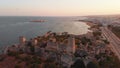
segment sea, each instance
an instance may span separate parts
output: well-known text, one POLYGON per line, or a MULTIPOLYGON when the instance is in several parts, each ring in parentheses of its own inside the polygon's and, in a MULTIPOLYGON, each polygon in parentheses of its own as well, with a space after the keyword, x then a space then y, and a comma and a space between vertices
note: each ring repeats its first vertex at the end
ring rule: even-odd
POLYGON ((20 41, 18 40, 19 36, 25 36, 27 39, 28 40, 31 38, 33 38, 37 36, 41 36, 45 34, 45 33, 49 31, 56 32, 69 32, 67 33, 78 35, 87 33, 89 30, 87 29, 91 26, 89 26, 84 22, 83 22, 76 21, 83 18, 84 17, 44 17, 40 16, 42 17, 36 16, 38 17, 30 16, 0 16, 0 50, 4 47, 14 45, 12 44, 16 44, 20 41), (30 21, 34 21, 36 20, 44 20, 44 22, 32 22, 30 21))

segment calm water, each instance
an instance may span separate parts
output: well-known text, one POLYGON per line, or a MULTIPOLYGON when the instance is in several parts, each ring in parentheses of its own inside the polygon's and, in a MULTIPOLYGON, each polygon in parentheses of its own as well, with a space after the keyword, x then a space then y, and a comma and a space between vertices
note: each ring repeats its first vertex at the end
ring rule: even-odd
POLYGON ((83 34, 87 32, 88 32, 88 30, 89 26, 82 22, 78 22, 73 20, 77 20, 81 18, 82 17, 0 17, 0 47, 15 44, 13 43, 18 43, 18 37, 21 36, 25 36, 27 39, 32 38, 39 35, 43 35, 45 33, 50 30, 54 32, 67 32, 71 34, 83 34), (36 23, 30 22, 28 21, 35 20, 42 20, 40 19, 45 20, 47 21, 43 23, 36 23))

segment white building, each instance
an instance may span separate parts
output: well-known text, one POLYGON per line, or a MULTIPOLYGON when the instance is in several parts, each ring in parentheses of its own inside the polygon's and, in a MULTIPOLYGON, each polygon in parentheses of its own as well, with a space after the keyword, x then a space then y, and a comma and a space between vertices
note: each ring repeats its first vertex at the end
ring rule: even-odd
POLYGON ((32 45, 37 45, 38 44, 38 40, 37 39, 33 39, 32 41, 32 45))
POLYGON ((24 51, 25 50, 26 38, 24 36, 20 36, 19 39, 19 43, 18 48, 19 48, 24 51))
POLYGON ((25 45, 26 41, 26 38, 24 36, 20 36, 19 39, 19 44, 21 45, 25 45))

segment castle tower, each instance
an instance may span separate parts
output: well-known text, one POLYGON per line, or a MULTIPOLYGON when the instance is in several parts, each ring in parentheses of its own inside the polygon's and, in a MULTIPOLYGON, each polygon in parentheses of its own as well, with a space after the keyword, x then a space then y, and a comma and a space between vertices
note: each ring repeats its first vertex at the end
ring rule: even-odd
POLYGON ((69 37, 68 39, 67 52, 70 53, 75 53, 75 38, 73 37, 69 37))
POLYGON ((26 39, 24 36, 20 36, 19 39, 19 44, 21 45, 25 45, 26 39))

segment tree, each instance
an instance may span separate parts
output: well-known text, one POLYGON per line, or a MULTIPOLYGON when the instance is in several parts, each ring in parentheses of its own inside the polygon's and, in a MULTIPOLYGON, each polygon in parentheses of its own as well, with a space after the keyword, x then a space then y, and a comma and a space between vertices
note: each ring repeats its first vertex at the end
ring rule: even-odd
POLYGON ((107 40, 103 40, 105 44, 108 44, 111 43, 107 40))
POLYGON ((30 49, 33 54, 34 54, 35 50, 35 47, 34 46, 30 46, 30 49))
POLYGON ((89 62, 87 65, 87 68, 99 68, 98 64, 97 64, 93 62, 89 62))
POLYGON ((77 60, 76 60, 74 64, 73 63, 72 68, 85 68, 85 66, 84 62, 80 59, 79 59, 77 60))
POLYGON ((101 36, 102 33, 100 31, 97 31, 93 32, 94 37, 101 36))
POLYGON ((16 64, 14 68, 21 68, 20 64, 16 64))
POLYGON ((86 38, 87 37, 83 37, 81 38, 81 42, 84 46, 85 45, 89 42, 90 42, 90 39, 86 38))

